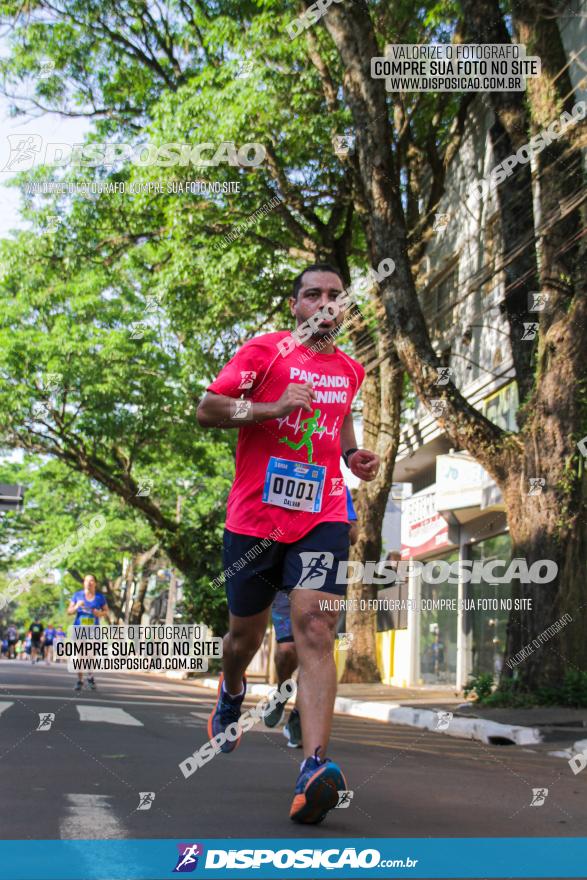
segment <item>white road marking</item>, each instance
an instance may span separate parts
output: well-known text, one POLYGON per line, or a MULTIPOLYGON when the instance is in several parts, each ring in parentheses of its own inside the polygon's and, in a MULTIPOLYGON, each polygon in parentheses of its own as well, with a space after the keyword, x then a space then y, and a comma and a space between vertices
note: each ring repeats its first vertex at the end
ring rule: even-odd
POLYGON ((210 713, 205 713, 193 711, 192 710, 189 714, 194 716, 200 719, 208 720, 210 716, 210 713))
POLYGON ((64 816, 60 821, 60 839, 122 839, 128 836, 122 828, 109 802, 111 796, 100 794, 93 794, 72 793, 66 795, 66 811, 64 816))
MULTIPOLYGON (((106 699, 102 700, 92 695, 92 704, 104 704, 109 705, 120 703, 126 706, 134 705, 153 706, 161 706, 173 708, 186 708, 190 706, 201 702, 209 705, 214 702, 212 698, 199 700, 189 699, 183 700, 171 698, 167 701, 141 700, 137 700, 130 697, 125 700, 106 699)), ((56 695, 42 695, 25 694, 21 693, 17 694, 11 692, 11 696, 25 700, 59 700, 59 702, 64 702, 79 703, 79 697, 60 697, 56 695)))
POLYGON ((0 715, 7 709, 13 705, 15 704, 12 702, 7 702, 1 701, 0 704, 0 715))
POLYGON ((99 722, 130 726, 144 726, 142 722, 123 709, 107 706, 85 705, 76 704, 81 721, 99 722))

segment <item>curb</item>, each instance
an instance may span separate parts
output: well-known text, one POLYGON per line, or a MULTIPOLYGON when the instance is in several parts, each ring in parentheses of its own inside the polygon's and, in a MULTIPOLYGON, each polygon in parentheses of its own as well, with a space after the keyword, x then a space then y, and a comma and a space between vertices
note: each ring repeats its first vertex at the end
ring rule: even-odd
POLYGON ((531 745, 541 743, 542 737, 539 729, 501 723, 478 718, 466 718, 453 715, 446 728, 439 729, 440 713, 444 714, 446 710, 440 709, 436 710, 420 709, 395 703, 383 703, 356 701, 345 698, 337 698, 335 702, 335 712, 419 728, 460 738, 476 740, 488 745, 505 742, 520 745, 531 745))
MULTIPOLYGON (((445 713, 443 709, 438 710, 420 709, 391 702, 361 701, 343 697, 336 697, 334 709, 335 713, 413 727, 460 738, 476 740, 488 745, 499 743, 508 743, 524 746, 542 743, 542 736, 538 728, 510 725, 478 718, 452 717, 447 728, 438 729, 439 713, 445 713)), ((275 686, 257 683, 250 686, 249 693, 264 696, 273 691, 275 686)), ((218 687, 218 679, 206 678, 195 680, 196 684, 216 691, 218 687)), ((575 744, 576 748, 583 743, 587 751, 587 740, 575 744)))
POLYGON ((554 757, 564 758, 568 763, 575 775, 581 772, 587 765, 587 739, 574 742, 572 746, 567 749, 547 753, 554 757), (573 765, 574 758, 577 762, 573 765), (577 760, 580 755, 581 759, 577 760))

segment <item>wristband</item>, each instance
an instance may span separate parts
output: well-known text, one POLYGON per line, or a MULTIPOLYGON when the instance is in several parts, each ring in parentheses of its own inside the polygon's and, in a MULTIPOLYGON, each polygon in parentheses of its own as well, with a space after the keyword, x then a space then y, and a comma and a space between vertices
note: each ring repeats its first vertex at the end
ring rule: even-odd
POLYGON ((346 466, 349 467, 349 457, 356 452, 359 451, 358 448, 352 448, 341 454, 342 455, 343 459, 346 466))

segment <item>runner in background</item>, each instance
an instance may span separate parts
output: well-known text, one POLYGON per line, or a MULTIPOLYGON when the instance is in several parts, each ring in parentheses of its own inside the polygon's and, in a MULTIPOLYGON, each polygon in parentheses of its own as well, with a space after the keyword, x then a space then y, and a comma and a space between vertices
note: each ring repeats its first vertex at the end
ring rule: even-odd
POLYGON ((53 659, 53 646, 56 630, 52 623, 50 623, 44 633, 43 648, 43 652, 46 665, 50 665, 50 663, 53 659))
MULTIPOLYGON (((272 698, 280 690, 284 682, 290 680, 298 666, 298 661, 292 628, 290 602, 288 591, 282 590, 277 593, 272 605, 271 612, 276 642, 275 646, 274 657, 277 679, 277 690, 269 696, 268 710, 263 715, 263 720, 266 727, 274 728, 281 722, 285 713, 285 703, 272 698)), ((288 738, 288 747, 297 748, 302 747, 302 736, 301 723, 298 708, 294 705, 283 733, 288 738)))
MULTIPOLYGON (((83 589, 75 592, 72 597, 67 610, 68 614, 75 615, 73 626, 93 626, 99 623, 100 618, 108 616, 109 611, 105 596, 97 590, 97 582, 95 576, 90 574, 85 576, 83 582, 83 589)), ((74 689, 76 693, 82 692, 83 684, 83 671, 77 673, 78 679, 74 689)), ((93 674, 88 674, 87 683, 93 691, 96 687, 93 674)))
POLYGON ((18 641, 18 629, 14 624, 10 624, 7 629, 6 635, 8 643, 8 659, 16 659, 16 653, 15 649, 18 641))
POLYGON ((33 663, 40 662, 41 658, 41 641, 44 628, 43 624, 36 618, 30 626, 31 644, 31 660, 33 663))
POLYGON ((57 657, 57 654, 55 648, 56 644, 60 641, 64 641, 66 638, 66 634, 62 627, 58 625, 54 638, 53 643, 53 647, 54 663, 60 663, 61 659, 57 657))
POLYGON ((350 545, 354 545, 357 541, 358 537, 358 526, 357 517, 353 502, 351 493, 348 487, 345 487, 346 491, 347 514, 350 528, 349 531, 349 541, 350 545))
MULTIPOLYGON (((300 823, 319 823, 338 802, 338 791, 350 789, 340 767, 326 756, 330 736, 337 681, 333 652, 339 612, 326 606, 325 597, 346 595, 346 584, 338 583, 338 565, 348 559, 349 531, 340 462, 341 453, 351 472, 360 480, 375 480, 379 467, 379 457, 371 451, 357 448, 351 406, 365 375, 364 368, 332 343, 343 321, 344 286, 340 272, 326 263, 308 267, 294 279, 289 306, 298 327, 309 331, 306 341, 298 346, 289 330, 263 334, 244 344, 208 388, 196 411, 199 425, 205 428, 239 428, 234 482, 228 500, 224 537, 223 570, 234 571, 225 581, 229 610, 229 631, 224 639, 223 668, 216 705, 208 721, 208 735, 213 738, 237 723, 246 691, 245 671, 264 638, 271 605, 279 589, 290 589, 291 615, 299 665, 297 701, 300 711, 305 755, 295 787, 289 818, 300 823), (309 584, 308 558, 322 568, 318 579, 314 563, 309 584), (244 566, 239 560, 254 557, 244 566)), ((226 753, 235 750, 241 737, 227 737, 220 750, 226 753)))
MULTIPOLYGON (((272 606, 272 620, 276 640, 274 658, 277 676, 277 691, 280 691, 282 684, 292 677, 298 665, 298 660, 294 640, 291 619, 289 596, 287 590, 278 591, 272 606)), ((299 709, 295 705, 283 730, 289 748, 302 748, 302 733, 299 709)), ((268 728, 274 728, 281 722, 285 713, 285 703, 272 699, 273 694, 268 698, 272 707, 263 716, 263 721, 268 728)), ((355 544, 358 536, 357 518, 350 491, 346 486, 347 514, 350 526, 349 539, 351 545, 355 544)))

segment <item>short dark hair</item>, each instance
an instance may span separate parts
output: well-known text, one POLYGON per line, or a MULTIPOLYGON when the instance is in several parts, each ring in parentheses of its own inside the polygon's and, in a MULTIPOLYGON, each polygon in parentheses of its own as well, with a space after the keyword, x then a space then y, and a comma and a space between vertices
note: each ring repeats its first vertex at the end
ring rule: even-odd
POLYGON ((316 263, 307 267, 293 279, 293 289, 292 296, 296 300, 300 289, 301 289, 303 277, 306 273, 315 271, 328 272, 337 275, 344 287, 344 280, 340 271, 332 265, 328 263, 316 263))

